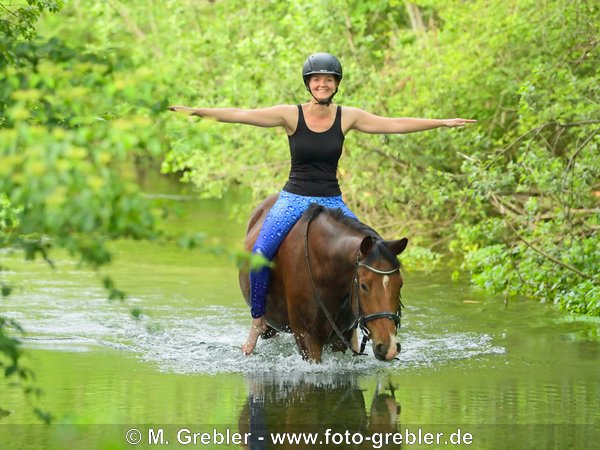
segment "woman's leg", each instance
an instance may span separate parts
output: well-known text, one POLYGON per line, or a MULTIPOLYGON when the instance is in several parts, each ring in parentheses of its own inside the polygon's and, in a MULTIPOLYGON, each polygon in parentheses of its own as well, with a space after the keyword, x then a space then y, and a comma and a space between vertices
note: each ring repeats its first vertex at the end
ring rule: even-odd
MULTIPOLYGON (((288 193, 283 191, 267 215, 252 250, 253 253, 260 254, 272 261, 281 243, 309 205, 308 197, 304 197, 288 193)), ((266 322, 264 318, 266 307, 266 301, 271 275, 269 267, 264 267, 250 272, 250 286, 252 325, 247 339, 241 350, 246 354, 251 354, 260 335, 266 331, 266 322)))
POLYGON ((344 215, 352 218, 358 220, 356 216, 348 207, 344 202, 341 196, 337 196, 333 197, 314 197, 313 201, 323 206, 330 208, 337 208, 341 209, 344 215))

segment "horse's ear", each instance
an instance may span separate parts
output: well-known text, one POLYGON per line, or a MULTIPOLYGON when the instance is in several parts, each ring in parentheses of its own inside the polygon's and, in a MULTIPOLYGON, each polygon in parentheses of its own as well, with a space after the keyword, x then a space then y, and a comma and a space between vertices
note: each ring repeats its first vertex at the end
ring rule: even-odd
POLYGON ((407 238, 403 238, 399 240, 389 241, 385 241, 385 245, 397 256, 401 254, 405 249, 406 248, 408 243, 408 239, 407 238))
POLYGON ((371 236, 367 236, 363 238, 363 239, 360 246, 360 252, 362 256, 366 256, 372 249, 375 242, 375 239, 371 236))

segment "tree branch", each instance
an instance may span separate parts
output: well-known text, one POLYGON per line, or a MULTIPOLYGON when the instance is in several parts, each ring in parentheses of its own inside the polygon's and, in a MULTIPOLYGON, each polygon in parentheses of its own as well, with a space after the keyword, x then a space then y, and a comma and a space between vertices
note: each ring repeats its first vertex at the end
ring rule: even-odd
POLYGON ((344 14, 346 33, 346 37, 350 48, 352 53, 355 58, 357 57, 357 53, 356 48, 354 42, 352 30, 352 25, 350 17, 347 11, 345 10, 344 9, 344 14))
POLYGON ((418 6, 411 2, 405 0, 404 2, 411 24, 412 29, 415 34, 422 34, 426 30, 421 13, 418 6))
POLYGON ((511 222, 507 220, 504 221, 509 227, 518 239, 535 252, 543 256, 549 260, 562 267, 575 273, 583 278, 596 282, 595 278, 583 272, 571 265, 563 262, 558 259, 557 258, 538 248, 532 244, 526 239, 516 230, 511 222))
POLYGON ((392 155, 390 155, 376 148, 371 148, 367 151, 371 151, 379 155, 388 159, 405 170, 409 168, 409 164, 392 155))
POLYGON ((580 145, 569 159, 567 166, 565 170, 565 174, 563 178, 562 187, 564 191, 567 179, 567 178, 575 159, 578 155, 587 145, 594 137, 599 131, 600 133, 600 128, 597 128, 586 138, 584 142, 580 145))
POLYGON ((555 122, 561 127, 572 127, 588 125, 595 124, 599 124, 600 120, 589 120, 587 121, 582 121, 569 123, 565 123, 555 122))

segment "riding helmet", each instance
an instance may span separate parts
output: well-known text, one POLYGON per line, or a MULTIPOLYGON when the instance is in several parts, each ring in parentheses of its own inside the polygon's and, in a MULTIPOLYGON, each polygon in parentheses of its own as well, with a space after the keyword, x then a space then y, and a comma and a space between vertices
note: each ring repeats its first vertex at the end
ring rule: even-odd
POLYGON ((342 70, 342 66, 340 62, 334 55, 327 53, 316 53, 309 56, 304 63, 302 73, 305 86, 308 88, 308 82, 310 75, 319 73, 322 74, 333 74, 340 83, 343 74, 342 70))

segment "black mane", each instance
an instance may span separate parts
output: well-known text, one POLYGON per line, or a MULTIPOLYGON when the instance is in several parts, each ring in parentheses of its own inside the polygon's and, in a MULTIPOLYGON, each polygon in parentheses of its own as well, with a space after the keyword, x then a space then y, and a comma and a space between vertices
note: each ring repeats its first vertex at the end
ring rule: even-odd
POLYGON ((351 229, 372 237, 378 240, 382 240, 383 239, 377 232, 367 225, 343 214, 343 211, 339 208, 328 208, 313 202, 303 214, 303 220, 313 221, 320 213, 324 212, 337 221, 351 229))
POLYGON ((396 257, 385 244, 383 238, 373 229, 369 226, 359 221, 345 215, 340 208, 328 208, 313 202, 308 208, 302 216, 302 220, 312 222, 319 214, 324 213, 328 215, 341 224, 351 229, 371 237, 374 239, 375 244, 368 257, 364 262, 368 264, 375 260, 382 258, 395 265, 399 265, 399 261, 396 257))

